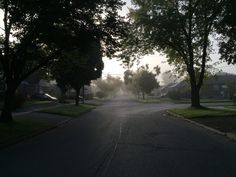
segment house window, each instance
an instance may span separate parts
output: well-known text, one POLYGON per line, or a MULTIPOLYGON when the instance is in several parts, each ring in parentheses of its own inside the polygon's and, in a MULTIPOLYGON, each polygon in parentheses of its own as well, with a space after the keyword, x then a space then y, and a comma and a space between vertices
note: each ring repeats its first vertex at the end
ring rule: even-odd
POLYGON ((218 86, 220 85, 215 84, 214 86, 213 84, 213 89, 218 91, 220 87, 218 86))
POLYGON ((223 90, 224 89, 227 89, 229 87, 226 85, 222 85, 223 90))

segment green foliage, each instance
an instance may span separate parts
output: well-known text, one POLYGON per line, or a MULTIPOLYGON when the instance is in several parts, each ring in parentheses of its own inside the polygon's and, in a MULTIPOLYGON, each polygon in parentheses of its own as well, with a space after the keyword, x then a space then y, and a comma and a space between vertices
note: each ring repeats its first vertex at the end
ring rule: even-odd
POLYGON ((235 6, 236 8, 236 4, 235 0, 227 0, 226 3, 227 4, 225 9, 224 11, 224 15, 222 19, 219 23, 216 24, 218 31, 222 36, 220 39, 220 49, 221 59, 228 62, 230 64, 235 64, 236 62, 236 52, 235 48, 236 44, 236 11, 235 6))
POLYGON ((135 41, 138 41, 138 46, 134 51, 131 47, 130 53, 134 52, 141 55, 155 51, 160 51, 166 54, 169 63, 175 66, 180 73, 188 73, 190 80, 192 90, 192 106, 200 106, 199 92, 203 82, 206 68, 206 64, 210 59, 209 55, 211 50, 211 44, 210 37, 215 31, 214 24, 219 21, 219 19, 223 14, 222 9, 224 9, 224 0, 207 0, 203 1, 195 0, 178 0, 174 1, 168 0, 165 1, 161 0, 152 1, 142 0, 133 0, 135 8, 130 11, 131 23, 132 21, 131 30, 133 35, 129 35, 134 39, 130 39, 131 43, 126 43, 126 45, 136 45, 135 41))
POLYGON ((99 98, 104 98, 108 97, 108 94, 106 92, 102 91, 98 91, 97 93, 96 91, 96 96, 99 98))
POLYGON ((60 54, 62 50, 78 47, 82 50, 86 49, 84 44, 86 41, 87 35, 83 32, 85 31, 103 42, 102 51, 109 56, 111 56, 117 47, 117 40, 123 33, 122 24, 123 26, 123 19, 118 14, 118 10, 122 7, 123 3, 119 0, 110 1, 96 0, 92 0, 80 1, 80 3, 74 0, 69 3, 66 1, 59 1, 53 0, 49 2, 44 0, 34 1, 25 0, 21 1, 4 1, 2 8, 5 12, 7 22, 5 24, 5 31, 9 33, 6 37, 7 39, 2 39, 2 44, 7 44, 3 42, 8 40, 10 36, 15 37, 16 41, 13 43, 9 42, 9 46, 5 46, 8 52, 2 53, 3 61, 5 56, 9 58, 9 60, 1 63, 5 66, 4 67, 10 66, 10 71, 4 70, 6 75, 13 73, 15 78, 24 79, 31 71, 36 70, 44 65, 46 65, 48 61, 54 60, 60 54), (15 30, 11 34, 10 30, 15 30))
POLYGON ((121 88, 123 84, 122 80, 118 77, 113 77, 110 75, 108 75, 106 79, 99 79, 93 82, 97 89, 99 90, 97 94, 95 94, 99 97, 100 95, 101 97, 108 96, 112 96, 118 92, 121 88))
POLYGON ((144 94, 150 94, 153 89, 159 87, 159 84, 156 79, 157 73, 158 75, 160 73, 160 69, 157 65, 154 69, 155 69, 156 75, 149 71, 149 66, 147 65, 143 66, 142 66, 135 72, 127 71, 124 73, 124 77, 127 87, 127 89, 131 91, 135 94, 139 95, 140 92, 144 94))
MULTIPOLYGON (((86 39, 92 37, 102 43, 101 48, 102 55, 112 56, 119 47, 119 39, 122 38, 125 32, 125 24, 124 19, 117 13, 124 3, 120 0, 82 0, 78 2, 77 0, 64 1, 52 0, 49 1, 43 0, 32 1, 28 0, 9 0, 3 1, 0 1, 0 7, 4 14, 4 21, 3 30, 5 33, 1 38, 0 42, 1 46, 0 53, 0 60, 5 81, 7 85, 7 91, 8 97, 12 97, 20 83, 37 70, 61 57, 62 53, 68 50, 74 50, 78 48, 82 51, 86 50, 86 39), (90 36, 86 36, 89 32, 90 36)), ((6 101, 6 103, 2 112, 2 119, 6 119, 10 120, 12 116, 10 112, 11 98, 6 101)))
POLYGON ((101 47, 99 42, 91 41, 94 39, 90 39, 89 43, 83 45, 88 49, 86 51, 82 49, 78 49, 71 51, 71 50, 64 53, 64 54, 58 61, 54 63, 54 65, 51 70, 53 78, 55 78, 57 82, 57 85, 62 89, 60 90, 65 91, 70 87, 75 89, 79 89, 84 85, 89 85, 91 81, 101 77, 102 72, 104 65, 102 60, 102 56, 101 47))
POLYGON ((133 74, 131 70, 126 70, 124 73, 124 84, 127 85, 132 83, 132 80, 133 74))
POLYGON ((167 95, 168 97, 174 100, 181 100, 179 99, 183 98, 179 93, 178 91, 169 91, 167 95))
POLYGON ((160 85, 157 82, 156 77, 155 79, 156 75, 149 71, 147 70, 149 69, 147 65, 146 67, 140 67, 137 71, 137 72, 134 76, 134 81, 140 91, 147 94, 150 94, 153 89, 158 87, 160 85))

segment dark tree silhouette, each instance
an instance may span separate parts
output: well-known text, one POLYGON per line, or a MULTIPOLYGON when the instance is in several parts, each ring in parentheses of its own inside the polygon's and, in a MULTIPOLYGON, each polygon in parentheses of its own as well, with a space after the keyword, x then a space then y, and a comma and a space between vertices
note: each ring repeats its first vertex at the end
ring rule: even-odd
POLYGON ((200 98, 199 93, 205 76, 206 64, 210 59, 209 54, 210 54, 211 46, 210 35, 215 32, 215 28, 214 24, 219 21, 223 14, 223 10, 225 6, 225 0, 203 0, 205 1, 197 0, 159 0, 155 1, 139 0, 133 0, 135 8, 131 10, 130 15, 133 26, 130 31, 132 39, 127 40, 128 45, 137 43, 139 47, 127 47, 126 53, 133 53, 142 55, 147 53, 151 53, 156 50, 163 52, 166 54, 169 63, 174 65, 179 70, 187 72, 190 79, 191 91, 191 107, 200 107, 200 98), (127 50, 131 48, 131 52, 127 50))
POLYGON ((68 88, 74 88, 76 92, 75 102, 77 106, 79 103, 79 95, 81 88, 85 85, 90 85, 91 80, 94 80, 101 77, 102 72, 104 65, 103 66, 102 55, 101 46, 100 42, 94 39, 88 34, 86 39, 80 42, 83 43, 83 47, 78 48, 74 50, 70 50, 64 53, 58 61, 54 63, 51 69, 52 77, 56 79, 57 84, 60 88, 62 93, 62 97, 63 97, 68 88))
POLYGON ((236 44, 236 1, 234 0, 227 0, 226 3, 226 7, 224 11, 224 15, 222 19, 219 23, 216 24, 216 26, 218 30, 222 36, 219 43, 220 45, 220 49, 221 59, 227 62, 229 63, 227 64, 235 64, 236 62, 236 52, 235 48, 236 44))
POLYGON ((123 35, 124 31, 123 29, 124 25, 123 19, 118 14, 118 10, 122 7, 123 3, 119 0, 70 0, 66 1, 50 0, 39 0, 35 1, 29 0, 0 0, 0 7, 4 13, 4 34, 1 39, 0 60, 3 69, 4 77, 7 88, 5 95, 5 99, 0 120, 2 122, 8 122, 12 120, 12 98, 16 90, 20 83, 37 70, 58 58, 65 49, 77 47, 77 43, 84 36, 80 36, 79 33, 81 29, 89 29, 93 36, 102 41, 103 53, 110 57, 116 50, 118 46, 119 38, 123 35))

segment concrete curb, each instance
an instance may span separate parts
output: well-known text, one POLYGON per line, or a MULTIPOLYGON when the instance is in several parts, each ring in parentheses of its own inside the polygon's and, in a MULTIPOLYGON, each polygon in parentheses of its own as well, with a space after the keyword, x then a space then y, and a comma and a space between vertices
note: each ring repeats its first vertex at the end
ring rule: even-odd
POLYGON ((236 141, 236 134, 228 132, 223 132, 219 130, 213 128, 197 122, 186 118, 180 115, 179 115, 167 110, 166 112, 170 115, 176 117, 180 118, 190 123, 198 126, 208 130, 216 134, 223 136, 225 136, 230 139, 234 141, 236 141))

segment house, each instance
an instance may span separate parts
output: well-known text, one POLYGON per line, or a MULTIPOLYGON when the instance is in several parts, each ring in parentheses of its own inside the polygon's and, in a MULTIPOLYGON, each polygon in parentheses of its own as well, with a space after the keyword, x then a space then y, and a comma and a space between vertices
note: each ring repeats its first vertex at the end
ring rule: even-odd
MULTIPOLYGON (((210 99, 232 99, 234 94, 236 93, 236 75, 225 73, 219 73, 214 76, 209 78, 205 79, 200 92, 200 96, 201 98, 210 99)), ((165 86, 163 86, 159 88, 159 92, 160 96, 168 96, 176 98, 190 98, 190 94, 191 92, 189 83, 186 81, 180 81, 182 82, 175 83, 171 83, 165 86)))
MULTIPOLYGON (((85 85, 84 88, 84 98, 86 99, 90 99, 92 98, 94 94, 93 94, 91 86, 87 85, 85 85)), ((67 91, 66 96, 67 98, 74 99, 76 94, 76 91, 73 89, 69 89, 71 90, 67 91)), ((81 89, 80 92, 80 96, 83 96, 83 89, 81 89)))
POLYGON ((226 99, 232 99, 236 91, 236 75, 225 73, 220 73, 213 77, 209 78, 206 79, 202 87, 201 92, 200 94, 202 98, 207 98, 226 99))
POLYGON ((60 94, 59 89, 56 85, 56 82, 54 81, 48 81, 44 79, 43 80, 38 72, 35 72, 35 73, 28 77, 25 81, 21 82, 20 86, 18 87, 17 92, 28 98, 29 98, 33 95, 41 93, 47 93, 53 96, 54 96, 58 97, 60 94))

